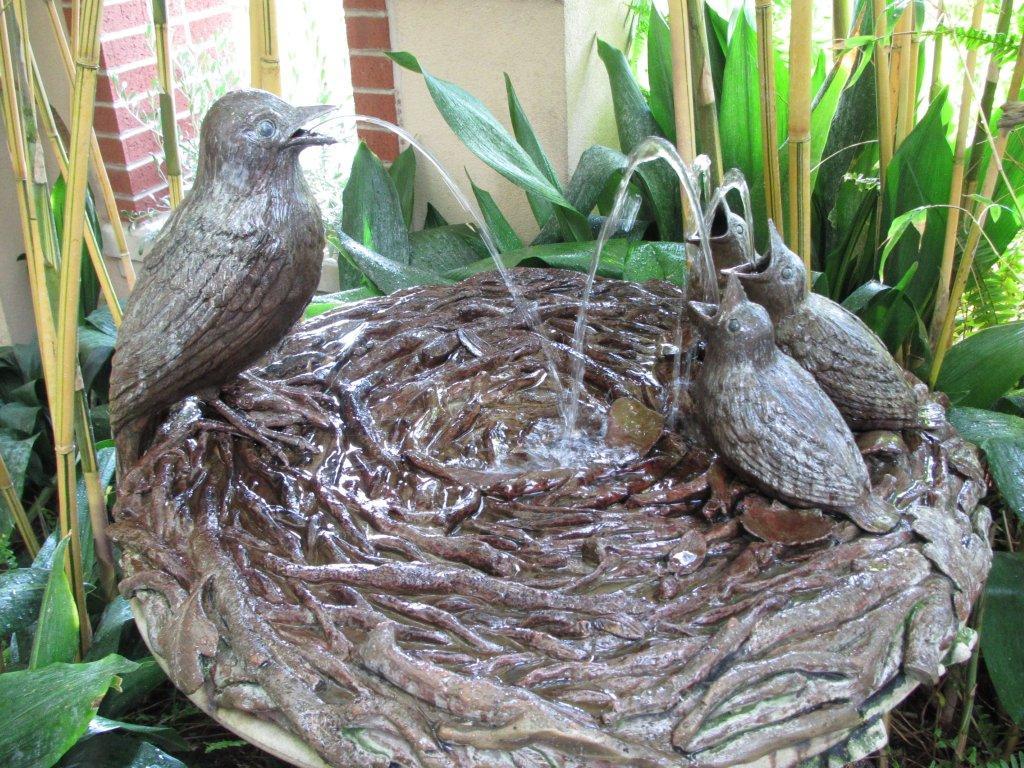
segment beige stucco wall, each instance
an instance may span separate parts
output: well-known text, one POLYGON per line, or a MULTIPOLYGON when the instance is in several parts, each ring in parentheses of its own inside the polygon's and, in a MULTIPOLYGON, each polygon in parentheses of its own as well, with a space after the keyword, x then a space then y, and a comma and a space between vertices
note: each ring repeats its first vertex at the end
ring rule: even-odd
MULTIPOLYGON (((566 180, 582 151, 596 142, 617 146, 607 78, 596 52, 595 34, 617 45, 624 39, 624 3, 614 0, 392 0, 392 47, 414 53, 431 74, 454 82, 479 98, 511 132, 502 72, 507 72, 541 143, 562 181, 566 180)), ((469 194, 467 170, 477 185, 489 191, 515 228, 525 237, 532 237, 537 228, 522 192, 472 155, 454 135, 435 108, 421 76, 403 70, 398 73, 399 118, 403 126, 425 142, 469 194)), ((420 173, 417 191, 420 210, 427 199, 452 220, 463 221, 467 219, 433 173, 420 173)))

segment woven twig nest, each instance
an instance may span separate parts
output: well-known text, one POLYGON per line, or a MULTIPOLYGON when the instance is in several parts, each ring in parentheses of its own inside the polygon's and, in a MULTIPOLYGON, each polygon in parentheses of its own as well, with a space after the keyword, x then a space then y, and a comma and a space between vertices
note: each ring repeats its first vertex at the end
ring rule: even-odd
MULTIPOLYGON (((124 593, 137 597, 145 636, 177 685, 230 725, 272 750, 274 732, 296 735, 312 751, 289 759, 335 766, 448 767, 839 765, 879 746, 879 718, 919 682, 936 680, 973 639, 964 625, 990 565, 983 477, 975 452, 948 427, 928 433, 870 433, 858 436, 873 475, 903 512, 903 523, 886 535, 870 535, 833 516, 791 510, 761 497, 710 461, 682 392, 679 428, 660 430, 670 408, 673 344, 693 345, 688 328, 678 337, 679 291, 666 284, 598 280, 590 320, 582 424, 615 445, 568 458, 548 454, 558 416, 538 338, 510 316, 506 288, 490 273, 456 285, 417 288, 338 309, 301 325, 225 399, 249 418, 282 434, 277 451, 252 441, 191 403, 179 411, 122 485, 114 534, 123 551, 124 593)), ((524 293, 552 333, 554 356, 565 369, 583 276, 567 271, 519 270, 524 293)))

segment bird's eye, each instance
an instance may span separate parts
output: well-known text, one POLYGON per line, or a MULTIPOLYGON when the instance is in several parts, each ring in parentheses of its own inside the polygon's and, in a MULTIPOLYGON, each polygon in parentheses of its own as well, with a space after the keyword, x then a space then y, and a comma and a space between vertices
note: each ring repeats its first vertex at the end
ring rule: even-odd
POLYGON ((735 318, 733 318, 728 321, 727 326, 727 330, 731 333, 736 333, 741 329, 741 324, 739 320, 735 318))
POLYGON ((784 280, 790 280, 793 276, 794 272, 792 267, 785 267, 781 272, 781 278, 784 280))
POLYGON ((272 121, 268 120, 262 120, 257 124, 256 129, 259 136, 263 138, 271 138, 276 132, 276 127, 272 121))

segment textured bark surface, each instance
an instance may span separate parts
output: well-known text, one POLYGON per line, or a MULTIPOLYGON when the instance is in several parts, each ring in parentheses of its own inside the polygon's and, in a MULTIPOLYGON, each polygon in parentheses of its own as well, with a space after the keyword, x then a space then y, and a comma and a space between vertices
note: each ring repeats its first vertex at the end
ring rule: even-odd
MULTIPOLYGON (((667 413, 679 295, 670 285, 597 281, 592 307, 582 414, 588 431, 614 433, 615 449, 538 470, 518 446, 558 417, 537 337, 509 318, 507 293, 495 275, 484 275, 454 286, 422 287, 342 308, 298 326, 251 376, 223 394, 234 409, 291 437, 272 453, 193 404, 183 407, 123 483, 112 530, 123 552, 124 592, 142 600, 152 647, 167 660, 172 680, 187 693, 202 689, 214 705, 242 710, 296 733, 333 766, 677 766, 796 765, 832 748, 833 765, 843 762, 848 737, 877 736, 880 713, 919 681, 935 681, 963 649, 964 625, 989 567, 988 511, 978 505, 985 483, 976 453, 947 425, 931 432, 872 432, 857 436, 875 482, 901 510, 902 522, 893 532, 875 536, 831 515, 792 510, 760 496, 728 474, 703 445, 683 392, 680 425, 649 444, 657 415, 667 413)), ((557 356, 566 356, 583 276, 563 271, 519 270, 518 275, 553 336, 557 356)))

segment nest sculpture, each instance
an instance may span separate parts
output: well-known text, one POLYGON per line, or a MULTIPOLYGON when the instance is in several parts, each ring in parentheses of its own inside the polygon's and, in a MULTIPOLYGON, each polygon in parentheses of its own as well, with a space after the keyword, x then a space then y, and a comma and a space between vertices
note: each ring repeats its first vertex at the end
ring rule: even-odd
MULTIPOLYGON (((331 766, 442 767, 840 765, 878 746, 878 718, 920 682, 934 682, 973 640, 964 625, 990 565, 983 474, 975 451, 947 425, 934 430, 858 434, 875 485, 884 482, 903 519, 894 531, 875 536, 833 516, 791 509, 755 493, 724 470, 696 433, 684 390, 677 429, 662 424, 673 403, 672 352, 678 343, 701 354, 687 324, 680 328, 680 293, 669 284, 598 280, 591 310, 581 415, 585 428, 609 445, 573 456, 543 456, 559 417, 538 337, 511 314, 506 288, 488 273, 457 285, 421 287, 341 308, 298 326, 260 366, 223 394, 232 407, 281 436, 271 447, 254 442, 191 402, 175 413, 123 484, 112 532, 123 551, 124 593, 137 598, 149 644, 164 660, 173 683, 219 712, 242 711, 296 735, 331 766)), ((517 270, 523 291, 549 329, 554 357, 566 367, 583 276, 562 270, 517 270)))

